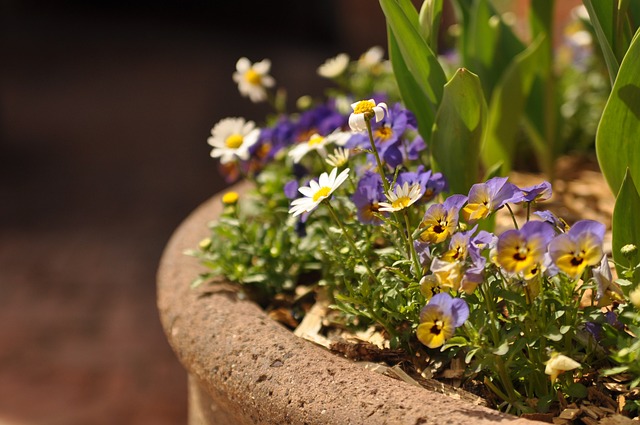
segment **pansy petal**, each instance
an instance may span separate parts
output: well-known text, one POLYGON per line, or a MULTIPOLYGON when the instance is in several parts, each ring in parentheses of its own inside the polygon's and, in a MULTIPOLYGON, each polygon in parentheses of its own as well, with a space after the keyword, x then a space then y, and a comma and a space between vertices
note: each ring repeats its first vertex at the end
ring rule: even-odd
POLYGON ((463 299, 459 298, 454 298, 451 304, 451 308, 453 320, 452 325, 455 327, 460 327, 468 319, 469 315, 469 308, 467 304, 463 299))
POLYGON ((581 233, 590 232, 598 236, 600 240, 603 240, 606 230, 605 224, 592 220, 580 220, 571 226, 568 233, 575 237, 581 233))

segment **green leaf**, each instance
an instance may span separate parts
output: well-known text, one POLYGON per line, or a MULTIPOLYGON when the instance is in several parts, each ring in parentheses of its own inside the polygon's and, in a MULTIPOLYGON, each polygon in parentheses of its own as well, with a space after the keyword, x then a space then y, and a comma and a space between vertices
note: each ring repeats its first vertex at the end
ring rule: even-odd
POLYGON ((485 130, 487 118, 487 107, 480 82, 476 75, 461 67, 445 86, 442 102, 437 114, 431 139, 431 148, 434 161, 434 169, 442 171, 447 178, 451 193, 467 193, 472 185, 478 181, 480 168, 479 156, 485 130))
POLYGON ((437 52, 438 48, 438 35, 442 18, 443 0, 424 0, 419 13, 420 34, 434 52, 437 52))
POLYGON ((507 340, 505 340, 500 346, 492 351, 493 353, 494 354, 498 356, 502 356, 506 354, 509 350, 509 341, 507 340))
POLYGON ((634 181, 640 182, 640 130, 640 29, 635 35, 627 53, 622 61, 618 75, 612 89, 602 115, 596 136, 596 151, 601 169, 613 193, 618 193, 627 166, 634 181))
MULTIPOLYGON (((443 70, 437 58, 427 43, 420 34, 417 12, 409 0, 379 0, 389 28, 397 45, 397 50, 391 58, 391 62, 402 60, 401 68, 405 68, 415 81, 407 81, 405 73, 396 77, 399 86, 404 86, 405 90, 401 90, 401 94, 406 105, 411 109, 410 104, 422 104, 427 106, 423 109, 414 109, 415 115, 426 114, 430 116, 434 116, 441 99, 446 78, 443 70)), ((427 143, 431 128, 419 128, 419 131, 427 143)))
POLYGON ((513 32, 511 27, 505 24, 500 15, 489 0, 476 0, 470 8, 467 18, 469 22, 464 29, 469 34, 465 34, 466 56, 463 54, 463 65, 478 75, 481 81, 487 98, 493 91, 515 57, 525 49, 524 45, 513 32))
POLYGON ((608 369, 606 369, 600 372, 605 376, 615 375, 618 374, 623 373, 629 370, 629 366, 623 365, 625 366, 619 366, 608 369))
POLYGON ((465 359, 465 363, 468 364, 470 363, 473 358, 479 350, 479 348, 476 348, 472 349, 466 354, 465 359))
POLYGON ((424 94, 420 86, 407 67, 401 53, 396 39, 391 30, 388 31, 389 49, 389 55, 393 70, 403 102, 408 109, 416 112, 415 115, 418 122, 418 128, 421 135, 428 145, 430 142, 430 132, 434 122, 436 107, 424 94))
POLYGON ((572 384, 565 388, 565 393, 570 396, 575 398, 582 399, 587 397, 588 391, 587 393, 587 389, 583 384, 577 383, 572 383, 572 384))
POLYGON ((602 51, 609 74, 612 86, 619 71, 619 62, 614 53, 613 47, 615 38, 614 27, 615 3, 610 0, 583 0, 583 3, 589 14, 590 19, 595 31, 597 39, 602 51))
POLYGON ((596 137, 596 151, 600 167, 613 193, 618 193, 628 166, 631 176, 635 182, 640 182, 640 39, 638 30, 622 63, 599 124, 596 137))
MULTIPOLYGON (((638 221, 638 213, 640 210, 640 195, 632 177, 628 169, 627 170, 622 185, 616 199, 612 220, 612 245, 613 257, 615 261, 618 274, 621 275, 623 271, 626 267, 635 265, 636 261, 630 264, 629 260, 620 253, 620 248, 625 245, 632 243, 640 247, 640 221, 638 221)), ((640 276, 636 273, 634 279, 637 283, 640 279, 640 276)))
POLYGON ((466 338, 462 336, 455 336, 451 338, 443 345, 442 350, 449 349, 447 348, 454 347, 462 347, 467 346, 469 342, 468 342, 466 338))
POLYGON ((485 168, 490 168, 499 163, 503 163, 502 172, 506 175, 511 169, 516 143, 516 139, 528 96, 538 69, 543 38, 538 38, 524 51, 515 57, 509 68, 494 90, 490 101, 487 134, 482 151, 482 157, 485 168))

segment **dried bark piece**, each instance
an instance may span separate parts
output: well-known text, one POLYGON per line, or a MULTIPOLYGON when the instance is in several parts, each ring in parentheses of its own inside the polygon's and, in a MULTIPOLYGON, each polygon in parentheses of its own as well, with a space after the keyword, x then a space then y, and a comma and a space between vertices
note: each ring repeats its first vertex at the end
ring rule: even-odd
POLYGON ((562 411, 558 417, 562 419, 573 420, 579 416, 581 412, 581 409, 577 408, 567 408, 562 411))

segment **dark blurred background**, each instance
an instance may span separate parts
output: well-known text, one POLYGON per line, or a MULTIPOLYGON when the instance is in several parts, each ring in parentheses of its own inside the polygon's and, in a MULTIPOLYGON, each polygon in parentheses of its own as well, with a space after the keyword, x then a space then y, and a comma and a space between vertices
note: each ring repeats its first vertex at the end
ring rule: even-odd
POLYGON ((288 89, 291 101, 303 94, 321 94, 327 84, 315 75, 316 67, 327 58, 344 51, 355 57, 372 45, 385 43, 385 30, 378 4, 371 0, 223 2, 198 0, 164 1, 0 0, 0 424, 186 424, 186 376, 164 338, 155 304, 155 273, 162 250, 175 227, 199 204, 224 187, 206 140, 212 125, 226 116, 242 116, 259 121, 269 109, 239 96, 231 77, 240 55, 255 61, 270 57, 273 77, 288 89))

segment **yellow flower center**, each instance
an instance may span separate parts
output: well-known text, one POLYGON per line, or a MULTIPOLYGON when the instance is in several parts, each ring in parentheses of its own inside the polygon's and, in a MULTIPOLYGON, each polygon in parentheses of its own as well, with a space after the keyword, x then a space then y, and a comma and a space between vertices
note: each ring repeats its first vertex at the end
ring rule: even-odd
POLYGON ((402 209, 408 206, 411 201, 411 198, 407 196, 404 196, 399 198, 392 202, 391 206, 395 209, 402 209))
POLYGON ((224 194, 222 198, 222 202, 225 204, 230 205, 236 204, 239 198, 239 194, 236 192, 232 191, 224 194))
POLYGON ((322 197, 327 197, 331 191, 331 189, 332 188, 324 186, 326 187, 321 187, 313 196, 313 201, 316 202, 322 197))
POLYGON ((378 202, 375 202, 375 201, 370 204, 367 205, 363 208, 361 213, 365 220, 378 222, 379 220, 374 214, 378 213, 379 211, 379 207, 378 202))
POLYGON ((272 146, 270 143, 263 143, 259 148, 256 154, 257 154, 258 158, 262 158, 263 159, 267 157, 271 150, 272 146))
POLYGON ((578 267, 583 263, 584 259, 585 252, 581 250, 581 252, 577 254, 573 252, 569 252, 573 256, 570 261, 570 262, 573 267, 578 267))
POLYGON ((431 188, 427 188, 424 193, 422 197, 423 202, 424 201, 428 201, 432 199, 434 195, 434 190, 431 188))
POLYGON ((436 320, 432 327, 431 327, 430 331, 433 335, 437 335, 436 336, 440 334, 444 326, 444 324, 442 320, 436 320))
POLYGON ((354 109, 354 113, 357 114, 362 114, 370 112, 372 112, 374 107, 375 107, 375 103, 371 101, 367 100, 365 100, 358 102, 358 103, 354 109))
POLYGON ((528 249, 526 246, 518 246, 520 247, 516 247, 516 251, 513 256, 513 259, 517 261, 524 261, 527 259, 528 249))
POLYGON ((308 142, 308 146, 312 146, 320 144, 324 141, 324 137, 318 135, 314 135, 316 136, 311 137, 309 141, 308 142))
POLYGON ((377 129, 376 130, 376 136, 383 141, 385 141, 391 138, 393 134, 393 130, 390 127, 386 126, 382 126, 377 129))
POLYGON ((240 147, 242 145, 243 141, 243 136, 241 135, 236 133, 236 134, 229 135, 225 141, 225 146, 231 149, 236 149, 240 147))
POLYGON ((261 83, 261 75, 253 69, 249 69, 245 74, 244 76, 247 82, 248 82, 253 85, 260 85, 261 83))

